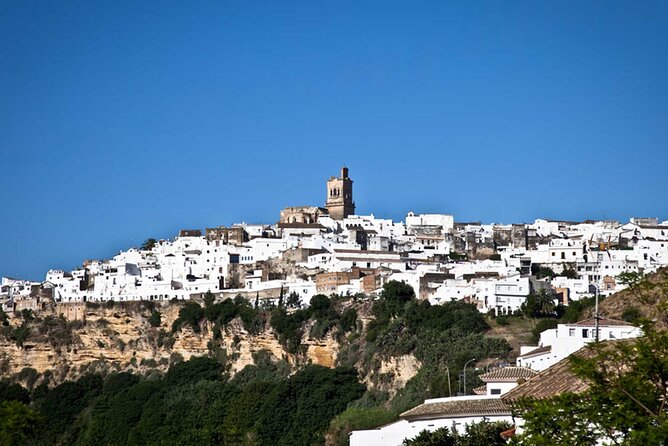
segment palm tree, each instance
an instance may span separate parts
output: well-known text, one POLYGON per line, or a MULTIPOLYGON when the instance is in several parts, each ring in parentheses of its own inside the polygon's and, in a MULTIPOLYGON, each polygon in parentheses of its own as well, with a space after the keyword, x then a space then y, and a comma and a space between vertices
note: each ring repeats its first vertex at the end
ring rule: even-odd
POLYGON ((141 249, 146 251, 150 250, 157 244, 157 240, 153 238, 149 238, 142 244, 141 249))
POLYGON ((554 292, 550 289, 542 288, 535 293, 536 302, 536 306, 539 313, 545 316, 552 315, 554 314, 556 309, 554 292))

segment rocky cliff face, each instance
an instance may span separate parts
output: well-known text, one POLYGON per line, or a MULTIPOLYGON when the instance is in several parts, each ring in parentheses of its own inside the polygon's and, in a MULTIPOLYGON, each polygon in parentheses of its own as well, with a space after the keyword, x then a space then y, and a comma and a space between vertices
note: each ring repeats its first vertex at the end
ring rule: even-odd
MULTIPOLYGON (((18 318, 12 319, 10 327, 4 327, 4 336, 0 335, 0 378, 9 378, 29 386, 46 380, 52 385, 92 372, 128 371, 146 376, 157 373, 164 373, 172 363, 195 356, 212 355, 227 363, 229 373, 233 375, 248 365, 254 364, 253 354, 262 351, 268 352, 274 360, 285 360, 294 370, 309 363, 332 367, 336 366, 341 346, 330 333, 322 339, 309 339, 307 327, 302 341, 303 353, 296 355, 287 353, 268 324, 262 333, 254 335, 247 332, 238 318, 226 326, 218 339, 214 339, 214 327, 208 322, 201 322, 199 334, 187 325, 172 334, 171 329, 181 307, 179 304, 164 303, 157 307, 161 315, 161 324, 154 328, 149 322, 150 311, 135 303, 110 308, 102 307, 82 309, 84 320, 68 321, 53 314, 40 314, 38 319, 25 324, 31 332, 19 347, 11 333, 24 322, 18 318)), ((364 373, 363 379, 371 387, 378 387, 393 393, 418 371, 418 363, 411 355, 383 362, 379 370, 364 373)))

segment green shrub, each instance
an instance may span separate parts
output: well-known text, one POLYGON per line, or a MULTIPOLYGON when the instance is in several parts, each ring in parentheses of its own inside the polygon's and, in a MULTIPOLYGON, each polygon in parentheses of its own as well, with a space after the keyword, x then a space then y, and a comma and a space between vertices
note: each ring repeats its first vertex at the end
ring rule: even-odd
POLYGON ((172 328, 172 332, 176 332, 184 325, 190 325, 194 332, 199 333, 201 330, 199 325, 204 316, 204 313, 200 305, 195 302, 187 302, 179 311, 179 316, 173 323, 172 328))
POLYGON ((348 446, 349 434, 354 430, 363 430, 376 428, 392 422, 398 419, 397 414, 381 407, 364 408, 356 407, 348 407, 345 411, 338 415, 331 421, 328 432, 329 436, 333 444, 337 446, 348 446))
POLYGON ((540 337, 540 333, 546 330, 556 328, 558 324, 558 320, 554 319, 541 319, 536 325, 532 331, 532 342, 536 345, 539 341, 540 337))
POLYGON ((509 317, 504 315, 503 315, 496 317, 496 323, 500 326, 508 326, 510 323, 509 317))
POLYGON ((25 342, 28 338, 30 334, 30 329, 23 323, 21 326, 14 329, 11 335, 12 340, 14 340, 17 346, 22 348, 25 342))
POLYGON ((39 374, 36 369, 29 367, 25 367, 17 374, 17 378, 21 381, 25 382, 28 388, 32 388, 35 383, 39 377, 39 374))
POLYGON ((642 317, 640 310, 636 307, 626 307, 623 311, 621 317, 623 320, 629 322, 633 324, 637 324, 642 317))
POLYGON ((159 327, 161 324, 161 314, 158 310, 152 309, 148 320, 149 324, 153 327, 159 327))

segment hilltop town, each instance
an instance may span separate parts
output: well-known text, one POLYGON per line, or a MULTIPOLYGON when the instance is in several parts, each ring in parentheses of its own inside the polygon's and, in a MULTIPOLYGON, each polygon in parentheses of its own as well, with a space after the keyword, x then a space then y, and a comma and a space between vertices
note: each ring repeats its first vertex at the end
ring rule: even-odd
MULTIPOLYGON (((659 304, 653 306, 652 299, 665 299, 668 282, 668 223, 654 218, 631 218, 629 222, 603 221, 570 222, 538 219, 531 223, 503 225, 456 221, 451 214, 408 214, 403 222, 356 215, 352 180, 346 167, 327 180, 325 206, 295 206, 282 209, 277 224, 239 224, 200 229, 182 229, 173 240, 148 240, 107 260, 88 260, 73 271, 49 270, 41 283, 3 277, 1 292, 0 378, 32 390, 30 399, 53 423, 38 434, 43 441, 65 435, 84 436, 87 429, 110 429, 105 435, 115 437, 118 429, 105 424, 108 417, 125 417, 124 403, 92 421, 72 413, 73 428, 58 425, 62 411, 44 403, 94 378, 113 383, 122 372, 135 375, 127 384, 129 394, 155 380, 183 389, 199 381, 202 366, 211 385, 249 390, 268 383, 279 388, 310 374, 331 374, 333 389, 339 389, 337 374, 344 373, 353 393, 339 395, 338 404, 318 413, 318 424, 304 429, 323 441, 327 427, 327 444, 372 445, 404 445, 411 437, 451 434, 465 438, 472 426, 489 430, 497 445, 516 434, 528 438, 550 425, 534 418, 540 412, 522 405, 526 398, 558 400, 565 395, 587 395, 596 379, 586 381, 571 368, 569 356, 593 358, 597 348, 623 349, 626 342, 656 343, 657 332, 641 321, 644 315, 665 325, 659 304), (615 310, 613 302, 601 313, 597 304, 613 294, 623 304, 615 310), (650 294, 629 300, 639 290, 650 294)), ((277 423, 271 401, 264 422, 247 426, 239 433, 234 423, 224 435, 274 435, 264 431, 277 423)), ((634 368, 635 353, 624 353, 620 362, 634 368)), ((159 409, 143 406, 144 417, 151 418, 159 409)), ((309 386, 303 388, 305 399, 319 395, 309 386)), ((222 396, 225 405, 246 404, 222 396)), ((136 430, 143 425, 129 423, 126 428, 136 430)))
POLYGON ((281 297, 289 295, 306 305, 315 294, 335 295, 377 294, 388 281, 399 281, 410 285, 418 298, 436 304, 457 300, 473 303, 481 312, 497 315, 511 314, 519 310, 529 294, 542 289, 551 290, 557 302, 564 305, 595 294, 608 295, 625 287, 619 278, 621 273, 650 273, 668 264, 668 222, 659 223, 657 218, 631 218, 628 224, 609 220, 576 222, 537 219, 529 224, 483 224, 479 222, 457 222, 451 214, 407 214, 404 222, 355 214, 352 180, 345 166, 338 176, 327 179, 325 206, 295 206, 282 209, 276 224, 238 224, 200 229, 182 229, 173 240, 147 240, 142 246, 130 248, 106 260, 86 260, 81 267, 71 271, 49 270, 41 283, 3 277, 0 293, 0 304, 5 313, 12 314, 27 309, 37 312, 51 304, 58 306, 60 312, 76 318, 77 306, 89 302, 165 301, 191 299, 209 292, 220 298, 241 295, 264 306, 275 304, 281 297))

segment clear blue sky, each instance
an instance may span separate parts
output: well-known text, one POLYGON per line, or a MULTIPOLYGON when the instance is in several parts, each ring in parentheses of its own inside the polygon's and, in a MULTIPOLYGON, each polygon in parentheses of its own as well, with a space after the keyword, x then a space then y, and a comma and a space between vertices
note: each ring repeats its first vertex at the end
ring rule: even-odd
POLYGON ((519 222, 541 217, 573 219, 651 216, 668 219, 668 2, 562 1, 491 2, 353 1, 240 1, 184 2, 98 1, 6 1, 0 2, 0 274, 40 279, 49 267, 73 268, 86 258, 106 258, 149 237, 172 237, 180 227, 199 228, 242 221, 274 223, 284 205, 321 205, 325 197, 324 180, 347 164, 354 180, 358 212, 402 219, 407 211, 453 213, 458 221, 519 222))

